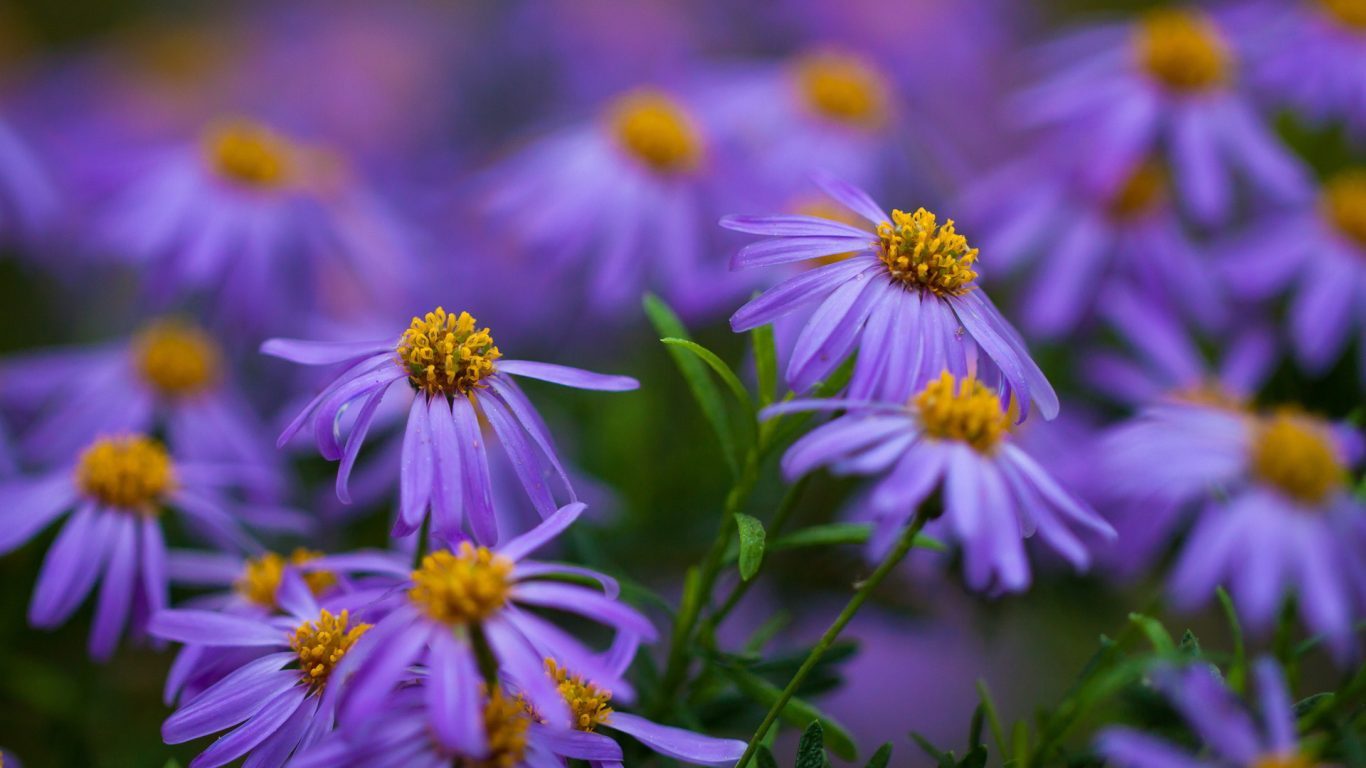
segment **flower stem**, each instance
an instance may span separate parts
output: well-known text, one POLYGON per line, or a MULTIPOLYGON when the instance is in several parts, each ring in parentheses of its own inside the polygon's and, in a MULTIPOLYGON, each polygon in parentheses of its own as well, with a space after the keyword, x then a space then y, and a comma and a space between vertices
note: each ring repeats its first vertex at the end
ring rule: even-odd
POLYGON ((797 690, 876 588, 901 561, 912 548, 917 535, 928 519, 922 511, 918 511, 904 530, 896 544, 868 578, 859 585, 856 592, 816 644, 768 712, 751 739, 735 768, 745 768, 769 730, 792 698, 797 690))
MULTIPOLYGON (((777 510, 768 524, 767 533, 769 540, 774 540, 783 529, 810 481, 810 474, 799 479, 795 485, 791 486, 781 501, 777 510)), ((707 619, 704 634, 714 631, 740 602, 757 579, 759 574, 757 572, 751 579, 737 581, 720 607, 707 619)))

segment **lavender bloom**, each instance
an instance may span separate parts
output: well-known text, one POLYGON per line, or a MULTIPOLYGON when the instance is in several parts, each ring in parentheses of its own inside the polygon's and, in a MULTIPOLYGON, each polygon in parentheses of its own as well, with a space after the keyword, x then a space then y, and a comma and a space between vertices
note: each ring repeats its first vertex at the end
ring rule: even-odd
POLYGON ((1255 675, 1258 691, 1260 723, 1255 722, 1253 716, 1210 667, 1193 666, 1181 671, 1167 669, 1159 676, 1157 685, 1181 714, 1199 739, 1202 751, 1193 755, 1181 746, 1129 728, 1108 728, 1100 734, 1096 745, 1108 763, 1120 768, 1231 768, 1237 766, 1256 766, 1264 768, 1302 768, 1311 764, 1311 759, 1302 752, 1297 740, 1293 703, 1280 670, 1270 658, 1256 661, 1255 675))
POLYGON ((493 549, 462 542, 457 548, 432 551, 414 570, 400 554, 362 553, 325 557, 316 564, 336 572, 376 574, 372 591, 379 596, 358 611, 376 622, 373 635, 348 663, 355 666, 341 710, 343 724, 362 723, 384 709, 396 686, 410 678, 409 667, 420 662, 439 685, 428 687, 428 706, 436 739, 446 748, 459 753, 481 753, 483 736, 458 716, 460 709, 478 696, 479 677, 472 635, 480 634, 503 672, 547 723, 568 725, 568 709, 543 669, 546 656, 564 660, 605 679, 613 679, 595 654, 567 633, 526 609, 562 610, 618 630, 630 637, 654 640, 655 630, 645 617, 616 600, 617 584, 605 576, 572 566, 523 560, 526 555, 550 541, 575 520, 585 506, 573 503, 560 509, 536 528, 493 549), (543 579, 558 574, 573 574, 597 580, 606 592, 543 579))
POLYGON ((286 616, 249 616, 188 609, 162 610, 152 616, 147 630, 155 636, 205 650, 210 655, 244 649, 258 654, 182 705, 162 726, 162 737, 170 745, 231 729, 190 762, 190 768, 216 768, 246 756, 243 765, 252 768, 280 768, 296 750, 304 750, 332 729, 338 701, 332 681, 339 665, 372 626, 352 620, 348 610, 335 615, 318 604, 306 583, 293 572, 284 577, 278 596, 286 616))
POLYGON ((783 458, 783 472, 792 479, 823 465, 838 474, 882 476, 868 496, 866 515, 875 526, 870 542, 875 557, 886 551, 920 505, 942 481, 944 496, 943 528, 964 547, 966 582, 975 590, 1020 591, 1028 587, 1031 575, 1022 539, 1038 533, 1041 539, 1079 570, 1090 565, 1089 547, 1073 532, 1074 527, 1104 541, 1115 537, 1110 526, 1065 490, 1011 440, 1012 414, 1002 406, 1000 395, 972 377, 957 379, 946 370, 905 405, 836 400, 798 400, 768 408, 769 415, 805 410, 851 410, 798 440, 783 458))
POLYGON ((1291 295, 1289 318, 1292 348, 1300 365, 1312 372, 1323 372, 1342 355, 1354 330, 1359 340, 1359 370, 1366 376, 1366 168, 1347 169, 1326 181, 1318 198, 1290 213, 1271 217, 1229 245, 1225 266, 1229 285, 1248 298, 1264 298, 1274 293, 1287 292, 1291 295))
POLYGON ((726 228, 770 237, 743 248, 732 261, 733 269, 767 266, 848 254, 845 258, 790 278, 741 307, 731 318, 732 329, 741 333, 819 301, 819 305, 799 335, 785 372, 792 390, 802 393, 831 372, 857 348, 859 353, 847 394, 853 400, 901 401, 945 370, 961 378, 979 351, 1005 379, 1002 396, 1019 400, 1021 417, 1027 414, 1032 401, 1046 419, 1058 413, 1057 395, 1030 356, 1021 337, 975 284, 977 249, 970 248, 949 219, 940 227, 934 214, 922 208, 910 215, 896 209, 889 218, 863 191, 825 176, 816 180, 826 193, 876 227, 876 234, 834 221, 810 216, 728 216, 720 222, 726 228))
POLYGON ((1122 514, 1138 514, 1170 536, 1182 520, 1194 518, 1194 527, 1169 578, 1169 592, 1176 607, 1190 610, 1210 600, 1219 584, 1227 587, 1244 622, 1255 631, 1266 631, 1273 625, 1284 596, 1295 593, 1301 618, 1312 631, 1321 634, 1339 662, 1353 655, 1353 625, 1366 611, 1366 569, 1360 556, 1366 551, 1366 506, 1350 492, 1350 468, 1362 458, 1362 435, 1289 409, 1259 415, 1221 407, 1184 404, 1155 407, 1113 431, 1103 446, 1101 467, 1122 514))
POLYGON ((336 343, 273 339, 261 346, 264 353, 307 365, 348 364, 346 371, 312 400, 279 437, 281 446, 312 418, 316 443, 324 458, 341 461, 335 488, 342 502, 349 501, 348 481, 362 444, 383 398, 393 385, 403 382, 414 390, 401 455, 399 513, 393 535, 401 537, 419 529, 430 503, 434 530, 451 539, 460 539, 465 517, 479 542, 494 543, 498 538, 484 437, 479 426, 481 417, 491 424, 537 511, 548 517, 557 507, 546 477, 555 477, 572 500, 574 496, 545 424, 511 376, 524 376, 583 389, 625 391, 639 387, 630 377, 601 375, 553 364, 503 359, 487 328, 479 330, 469 313, 449 314, 439 308, 421 318, 415 318, 399 342, 336 343), (337 428, 342 411, 354 402, 363 402, 343 446, 337 428))
POLYGON ((130 431, 164 431, 168 443, 178 455, 198 461, 227 461, 256 468, 249 480, 267 490, 279 485, 278 471, 262 425, 228 373, 219 343, 203 330, 177 320, 158 320, 147 325, 130 339, 90 348, 29 353, 0 363, 0 402, 15 411, 38 416, 35 423, 24 434, 20 443, 21 455, 45 465, 71 455, 96 435, 130 431))
MULTIPOLYGON (((178 510, 189 529, 220 546, 252 550, 260 547, 241 527, 227 493, 234 487, 236 474, 231 467, 180 460, 155 441, 142 435, 100 438, 90 445, 75 464, 36 478, 13 479, 0 485, 0 553, 8 552, 28 541, 64 512, 75 509, 45 557, 29 611, 29 622, 44 629, 59 626, 74 613, 102 576, 89 647, 92 657, 104 661, 112 654, 132 612, 136 627, 145 615, 167 606, 167 554, 159 519, 168 506, 178 510)), ((272 514, 258 518, 268 523, 272 514)))
POLYGON ((30 241, 48 227, 57 215, 58 195, 51 179, 27 146, 4 121, 0 119, 0 242, 30 241))
POLYGON ((1088 29, 1058 43, 1051 53, 1064 71, 1022 94, 1016 105, 1027 123, 1057 127, 1059 145, 1086 158, 1091 176, 1104 188, 1115 188, 1158 150, 1172 174, 1180 199, 1197 220, 1210 225, 1223 221, 1234 207, 1235 177, 1271 199, 1283 202, 1293 200, 1305 189, 1304 173, 1235 87, 1239 63, 1215 20, 1195 9, 1155 9, 1132 24, 1111 24, 1088 29))

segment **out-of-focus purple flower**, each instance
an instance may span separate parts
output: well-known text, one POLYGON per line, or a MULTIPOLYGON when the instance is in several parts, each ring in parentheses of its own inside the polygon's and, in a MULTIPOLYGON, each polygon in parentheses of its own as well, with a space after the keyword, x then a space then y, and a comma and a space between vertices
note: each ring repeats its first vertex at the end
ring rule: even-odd
POLYGON ((1230 26, 1242 58, 1247 61, 1253 88, 1279 106, 1287 106, 1303 117, 1317 124, 1344 122, 1356 137, 1366 136, 1366 12, 1356 0, 1318 0, 1314 2, 1285 3, 1272 1, 1251 3, 1230 15, 1230 26))
POLYGON ((1154 407, 1110 433, 1103 448, 1100 466, 1119 513, 1141 515, 1149 527, 1171 537, 1184 519, 1196 519, 1169 580, 1169 592, 1176 607, 1190 609, 1209 601, 1221 584, 1227 587, 1244 622, 1254 630, 1265 631, 1274 623, 1285 596, 1294 593, 1305 625, 1322 635, 1340 662, 1353 655, 1353 624, 1366 613, 1366 506, 1351 494, 1350 469, 1363 457, 1363 436, 1348 427, 1339 427, 1290 409, 1260 415, 1219 406, 1177 404, 1154 407))
POLYGON ((1289 322, 1292 348, 1300 365, 1313 372, 1322 372, 1341 357, 1354 330, 1359 338, 1359 371, 1366 376, 1366 169, 1356 168, 1341 172, 1324 183, 1320 196, 1295 211, 1271 216, 1228 245, 1224 266, 1230 286, 1249 298, 1263 298, 1282 291, 1290 293, 1289 322))
POLYGON ((21 456, 44 465, 68 457, 96 435, 130 431, 161 431, 177 455, 197 461, 225 461, 258 468, 250 481, 266 492, 279 487, 278 467, 263 427, 232 377, 217 339, 201 329, 178 319, 164 319, 150 322, 130 338, 94 347, 29 353, 0 362, 0 402, 12 412, 34 420, 20 439, 21 456))
POLYGON ((768 237, 743 248, 731 262, 738 269, 841 257, 836 261, 789 278, 741 307, 730 319, 737 333, 757 327, 807 306, 819 303, 798 337, 786 369, 786 381, 794 391, 803 392, 835 370, 856 348, 859 352, 848 391, 849 398, 901 401, 946 370, 958 377, 967 375, 970 359, 983 369, 989 364, 1003 377, 1002 398, 1017 398, 1022 418, 1033 402, 1045 419, 1058 413, 1057 394, 1032 359, 1023 340, 975 282, 978 251, 956 232, 952 219, 940 225, 935 215, 922 208, 910 215, 897 209, 889 216, 861 190, 824 176, 817 181, 827 194, 877 228, 876 234, 828 219, 806 216, 727 216, 721 223, 726 228, 768 237))
POLYGON ((46 170, 27 145, 8 124, 0 119, 0 244, 30 243, 51 226, 58 213, 59 200, 56 188, 46 170))
POLYGON ((304 750, 333 728, 338 700, 334 680, 340 664, 372 626, 353 620, 346 609, 335 615, 319 605, 305 581, 292 571, 284 577, 277 595, 285 616, 250 616, 189 609, 160 610, 151 617, 147 630, 156 637, 203 649, 210 655, 244 648, 259 654, 186 702, 162 724, 162 737, 169 744, 181 743, 230 729, 191 761, 190 768, 216 768, 247 755, 244 765, 254 768, 281 768, 296 750, 304 750))
POLYGON ((159 519, 168 507, 176 510, 190 530, 221 547, 251 550, 260 548, 239 523, 239 519, 286 526, 296 524, 281 511, 256 511, 248 515, 226 496, 235 487, 237 473, 228 465, 178 460, 156 441, 142 435, 99 438, 74 463, 37 478, 12 479, 0 485, 0 552, 9 552, 32 538, 63 513, 75 509, 46 555, 30 607, 29 619, 36 627, 53 628, 71 617, 102 576, 90 641, 90 655, 103 661, 113 653, 132 612, 136 628, 148 614, 167 606, 167 554, 159 519))
POLYGON ((1273 660, 1264 658, 1257 661, 1255 668, 1259 704, 1256 718, 1210 667, 1201 665, 1179 670, 1166 669, 1157 677, 1157 685, 1180 713, 1196 736, 1201 749, 1192 754, 1186 747, 1132 729, 1115 727, 1104 730, 1097 739, 1097 747, 1109 764, 1122 768, 1223 768, 1227 766, 1258 766, 1296 768, 1312 764, 1310 758, 1303 753, 1297 739, 1293 704, 1281 672, 1273 660))
POLYGON ((400 289, 411 274, 401 226, 334 153, 303 145, 260 123, 241 119, 216 124, 195 141, 173 143, 154 152, 100 213, 93 245, 144 269, 150 294, 163 302, 196 293, 210 296, 218 313, 238 327, 260 330, 321 304, 338 291, 360 290, 382 295, 400 289))
POLYGON ((553 364, 503 359, 487 328, 479 329, 469 313, 449 314, 439 307, 422 318, 415 317, 398 342, 314 342, 273 338, 262 346, 264 353, 306 365, 347 364, 346 371, 314 398, 279 437, 281 446, 311 418, 317 445, 324 458, 341 461, 336 486, 338 498, 349 501, 348 480, 380 402, 395 384, 406 383, 414 393, 405 431, 401 457, 399 514, 393 534, 400 537, 419 529, 430 504, 434 530, 451 539, 461 538, 466 518, 475 537, 486 544, 496 542, 499 534, 492 506, 487 450, 480 424, 481 416, 490 423, 538 512, 547 517, 556 509, 555 495, 546 478, 556 477, 564 493, 574 496, 545 424, 511 377, 524 376, 583 389, 625 391, 639 387, 630 377, 601 375, 553 364), (337 430, 341 412, 354 402, 363 402, 344 444, 337 430))
POLYGON ((1181 201, 1198 221, 1208 224, 1222 223, 1234 208, 1236 180, 1246 181, 1260 196, 1285 203, 1303 193, 1306 182, 1303 170, 1263 123, 1238 87, 1241 65, 1216 19, 1196 9, 1163 8, 1151 10, 1135 22, 1100 25, 1080 32, 1055 44, 1048 54, 1061 71, 1019 96, 1015 109, 1026 124, 1056 127, 1055 141, 1073 155, 1084 157, 1089 174, 1104 189, 1114 189, 1156 152, 1171 171, 1181 201))
POLYGON ((314 565, 339 573, 375 573, 374 601, 358 606, 357 614, 376 623, 373 635, 347 663, 356 675, 349 679, 341 711, 343 724, 364 723, 385 708, 396 687, 412 677, 409 667, 420 662, 439 684, 428 688, 427 704, 435 737, 445 748, 466 754, 480 754, 486 745, 474 719, 459 716, 466 704, 478 698, 480 681, 473 636, 479 633, 505 676, 549 725, 567 728, 570 712, 544 668, 544 658, 556 658, 604 680, 616 679, 609 666, 573 636, 531 611, 545 609, 568 612, 614 629, 628 637, 652 641, 657 633, 645 617, 616 600, 618 589, 613 579, 574 566, 528 561, 525 556, 554 538, 575 520, 584 508, 580 503, 561 508, 538 527, 493 549, 472 546, 468 541, 427 554, 415 570, 401 554, 365 552, 321 558, 314 565), (603 590, 545 580, 554 575, 572 574, 599 582, 603 590))
POLYGON ((942 482, 944 493, 943 529, 964 547, 966 582, 976 590, 1019 591, 1028 587, 1031 574, 1022 539, 1035 534, 1078 569, 1088 567, 1092 554, 1073 528, 1104 541, 1115 535, 1108 524, 1065 490, 1009 438, 1014 416, 1002 404, 1000 395, 971 377, 958 380, 945 370, 906 405, 833 400, 799 400, 769 408, 768 415, 804 410, 851 410, 846 414, 810 432, 791 447, 783 459, 783 472, 791 479, 824 465, 837 474, 882 476, 867 498, 866 518, 875 526, 870 542, 875 558, 886 552, 920 505, 942 482))

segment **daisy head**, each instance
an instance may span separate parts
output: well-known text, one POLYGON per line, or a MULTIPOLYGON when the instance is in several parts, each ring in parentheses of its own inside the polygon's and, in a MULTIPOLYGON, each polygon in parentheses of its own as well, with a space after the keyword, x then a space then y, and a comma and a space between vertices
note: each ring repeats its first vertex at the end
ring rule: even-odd
POLYGON ((209 126, 201 139, 204 165, 219 181, 241 191, 264 193, 286 189, 290 184, 300 181, 298 151, 292 141, 265 125, 246 118, 234 118, 209 126))
POLYGON ((1217 27, 1203 12, 1192 8, 1162 8, 1149 11, 1136 22, 1133 32, 1133 51, 1140 69, 1153 81, 1174 93, 1197 94, 1224 87, 1232 77, 1233 57, 1230 48, 1217 27))
POLYGON ((161 396, 168 398, 192 397, 211 390, 220 383, 223 364, 221 347, 214 338, 197 326, 176 319, 167 319, 153 322, 140 331, 133 340, 132 351, 136 370, 142 380, 161 396))
POLYGON ((882 73, 873 65, 856 54, 835 50, 818 50, 798 56, 791 62, 792 80, 799 102, 815 117, 831 124, 858 129, 878 128, 887 117, 890 101, 888 84, 882 73))
POLYGON ((619 152, 630 161, 650 172, 664 176, 683 174, 696 169, 701 160, 704 150, 701 134, 694 120, 682 103, 662 90, 644 88, 625 93, 610 103, 606 109, 607 130, 619 152))

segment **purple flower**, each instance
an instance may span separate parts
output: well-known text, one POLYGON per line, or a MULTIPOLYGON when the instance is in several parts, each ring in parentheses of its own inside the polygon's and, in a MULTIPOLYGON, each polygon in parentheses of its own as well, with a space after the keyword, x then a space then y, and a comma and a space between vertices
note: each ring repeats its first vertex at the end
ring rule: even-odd
POLYGON ((57 627, 72 615, 102 577, 89 646, 92 657, 103 661, 112 654, 132 612, 136 628, 144 616, 167 606, 167 554, 159 518, 168 507, 175 509, 190 530, 221 547, 252 550, 260 548, 238 523, 241 513, 226 496, 235 487, 237 472, 222 465, 179 460, 157 442, 143 435, 98 438, 73 464, 35 478, 12 479, 0 485, 0 552, 9 552, 32 538, 63 513, 75 509, 44 559, 29 611, 30 623, 41 628, 57 627))
POLYGON ((441 308, 415 319, 398 342, 335 343, 272 339, 262 346, 265 353, 306 365, 348 364, 346 371, 312 400, 279 437, 281 446, 312 417, 316 443, 324 458, 341 461, 336 486, 338 498, 349 502, 348 480, 377 408, 392 386, 401 382, 414 391, 403 441, 401 458, 399 513, 393 535, 402 536, 418 530, 430 504, 434 530, 451 539, 461 538, 466 517, 477 540, 489 544, 498 540, 485 442, 480 426, 481 417, 490 423, 533 503, 544 518, 556 510, 555 495, 545 479, 553 476, 571 499, 575 498, 544 422, 511 377, 524 376, 583 389, 626 391, 639 387, 630 377, 600 375, 553 364, 503 359, 487 328, 479 330, 469 313, 451 314, 441 308), (343 411, 354 402, 363 403, 343 445, 337 424, 343 411))
POLYGON ((181 743, 231 728, 192 761, 189 768, 216 768, 247 755, 244 765, 253 768, 280 768, 296 750, 304 750, 333 728, 337 702, 335 681, 340 663, 372 626, 352 619, 346 609, 335 615, 318 604, 304 580, 292 572, 284 578, 278 596, 286 616, 245 616, 201 610, 176 609, 159 611, 150 618, 148 632, 158 637, 203 649, 208 656, 244 649, 256 655, 189 700, 164 722, 161 733, 167 744, 181 743))
POLYGON ((4 121, 0 119, 0 243, 29 242, 48 228, 56 217, 58 210, 58 196, 52 180, 26 144, 4 121))
POLYGON ((594 653, 569 634, 531 611, 545 609, 567 612, 613 628, 630 638, 655 639, 655 629, 642 615, 616 600, 617 584, 605 576, 568 565, 535 562, 522 559, 563 531, 584 509, 581 503, 561 508, 538 527, 495 548, 476 547, 467 541, 426 555, 416 569, 394 553, 359 553, 321 558, 315 565, 341 573, 375 573, 372 602, 358 605, 358 614, 375 622, 373 634, 348 662, 355 675, 349 679, 341 713, 343 725, 364 722, 384 709, 396 686, 410 678, 409 667, 421 663, 438 685, 428 686, 428 706, 436 739, 446 748, 462 753, 480 753, 483 736, 471 727, 473 719, 455 717, 480 695, 476 644, 486 646, 505 676, 548 723, 568 726, 569 711, 542 667, 545 657, 560 659, 603 679, 616 679, 594 653), (599 581, 604 591, 544 579, 565 573, 599 581))
POLYGON ((1122 768, 1231 768, 1237 766, 1259 766, 1265 768, 1303 768, 1312 764, 1311 758, 1302 752, 1296 736, 1296 722, 1291 698, 1280 670, 1270 658, 1257 660, 1255 671, 1259 702, 1259 722, 1210 667, 1201 665, 1179 670, 1165 669, 1157 676, 1157 685, 1184 718, 1197 737, 1201 749, 1193 754, 1184 747, 1129 728, 1113 727, 1102 731, 1096 745, 1109 764, 1122 768))
POLYGON ((1240 64, 1216 20, 1195 9, 1152 9, 1134 23, 1101 25, 1058 42, 1050 53, 1062 72, 1020 95, 1015 104, 1026 123, 1057 128, 1054 138, 1070 155, 1085 158, 1090 175, 1104 189, 1114 189, 1157 151, 1170 171, 1181 200, 1196 219, 1209 225, 1223 221, 1234 207, 1235 179, 1271 199, 1283 202, 1295 199, 1306 187, 1303 171, 1236 88, 1240 64))
POLYGON ((255 467, 249 480, 268 492, 280 485, 279 471, 263 427, 231 377, 221 347, 215 339, 201 329, 176 319, 152 321, 131 338, 90 348, 32 353, 0 362, 0 401, 12 410, 37 417, 20 441, 21 455, 44 465, 68 457, 96 435, 130 431, 162 431, 176 454, 197 461, 224 461, 255 467))
POLYGON ((1341 172, 1324 183, 1320 196, 1295 210, 1262 219, 1262 223, 1228 245, 1224 268, 1232 288, 1249 298, 1262 298, 1281 292, 1290 293, 1289 326, 1293 350, 1299 363, 1310 372, 1321 373, 1342 356, 1354 331, 1359 339, 1359 370, 1366 376, 1366 168, 1354 168, 1341 172))
POLYGON ((832 372, 857 348, 859 352, 847 395, 853 400, 901 401, 945 370, 962 377, 973 359, 983 368, 988 361, 1004 376, 1003 397, 1018 399, 1022 417, 1033 402, 1045 418, 1053 418, 1059 409, 1055 392, 1026 350, 1024 342, 975 283, 977 252, 956 232, 952 219, 940 226, 935 215, 922 208, 910 215, 896 209, 889 218, 863 191, 827 177, 816 179, 825 192, 877 228, 877 234, 831 220, 806 216, 729 216, 722 220, 722 227, 770 237, 743 248, 731 262, 734 269, 767 266, 848 254, 846 258, 791 277, 743 306, 731 318, 732 329, 741 333, 812 304, 820 302, 797 339, 785 372, 791 389, 802 393, 832 372), (979 349, 986 359, 975 360, 979 349))
POLYGON ((1195 518, 1167 584, 1175 606, 1190 610, 1210 600, 1219 585, 1227 587, 1244 622, 1255 631, 1266 631, 1274 624, 1284 597, 1294 592, 1304 624, 1321 635, 1340 662, 1353 655, 1353 625, 1366 613, 1366 506, 1351 494, 1349 470, 1364 453, 1361 435, 1287 408, 1262 415, 1214 406, 1178 404, 1155 407, 1115 429, 1103 444, 1101 467, 1119 514, 1139 515, 1163 535, 1172 537, 1184 520, 1195 518))
POLYGON ((881 476, 867 497, 865 515, 873 524, 872 546, 875 557, 886 551, 920 505, 942 482, 944 501, 943 530, 963 546, 967 584, 976 590, 1021 591, 1030 584, 1030 570, 1022 539, 1036 534, 1076 568, 1088 567, 1091 556, 1087 546, 1073 531, 1076 527, 1103 541, 1114 538, 1110 526, 1065 490, 1010 439, 1014 416, 1002 405, 1000 395, 972 377, 959 380, 945 370, 906 405, 834 400, 799 400, 772 407, 765 412, 772 415, 801 410, 850 410, 795 442, 783 458, 783 472, 791 479, 824 465, 837 474, 881 476))

